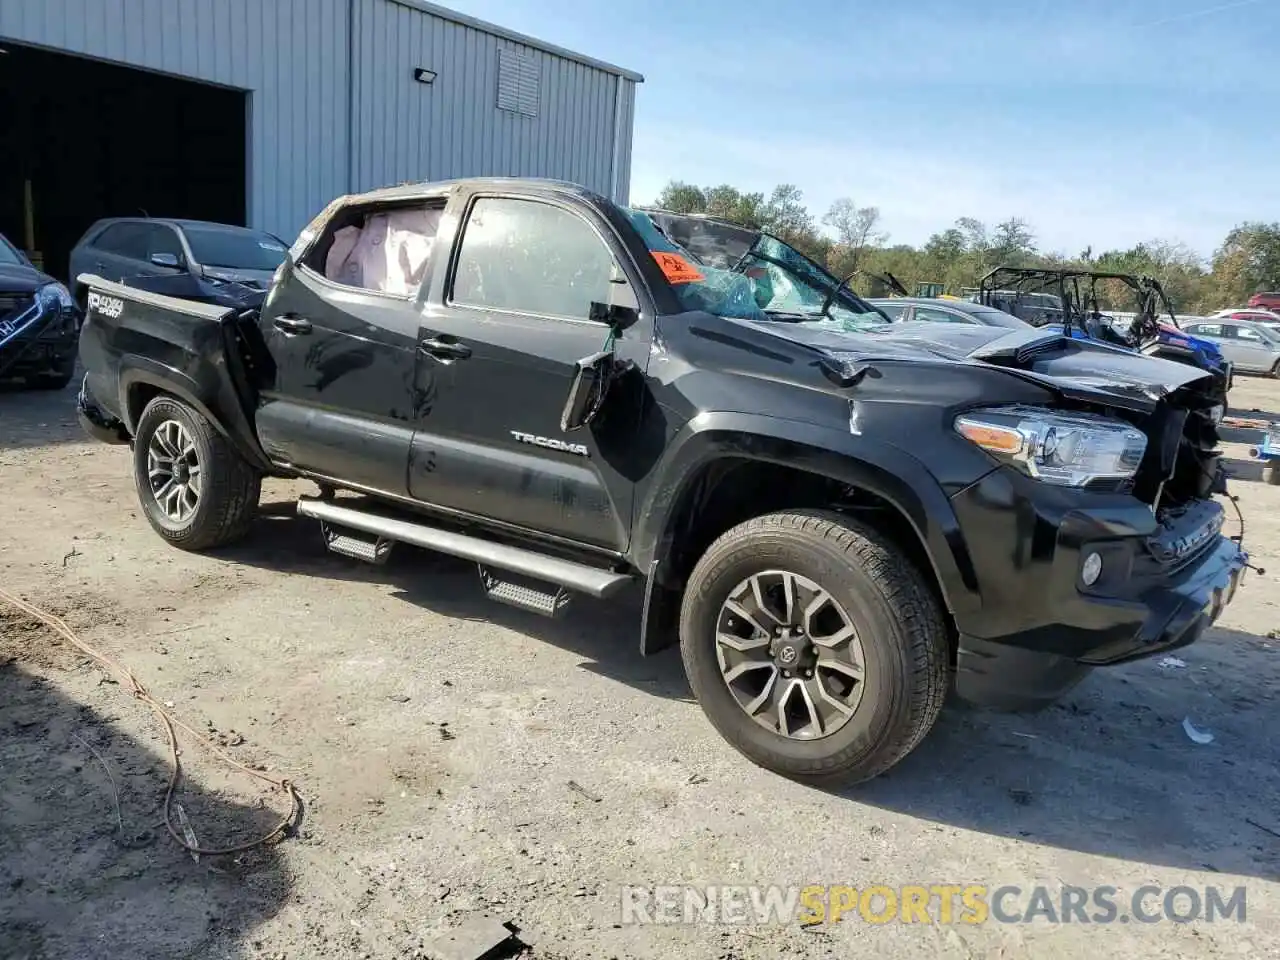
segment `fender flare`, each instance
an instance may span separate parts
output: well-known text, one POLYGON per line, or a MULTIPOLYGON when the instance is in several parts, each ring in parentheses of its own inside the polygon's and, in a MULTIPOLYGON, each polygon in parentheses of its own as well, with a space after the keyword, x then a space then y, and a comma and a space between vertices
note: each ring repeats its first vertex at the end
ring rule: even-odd
POLYGON ((706 467, 726 459, 771 463, 806 472, 862 489, 884 500, 900 513, 916 534, 948 610, 955 615, 979 609, 981 601, 975 568, 947 493, 919 460, 900 448, 822 426, 758 414, 704 413, 690 421, 673 439, 655 472, 657 477, 638 511, 633 555, 636 566, 647 573, 641 649, 645 654, 665 646, 652 634, 661 618, 653 615, 665 592, 655 583, 670 552, 675 521, 706 467))
POLYGON ((154 359, 128 353, 120 358, 119 403, 126 429, 131 436, 137 436, 137 418, 129 397, 137 387, 145 385, 176 398, 189 405, 207 419, 220 434, 224 436, 247 461, 262 470, 269 470, 271 465, 259 445, 244 411, 236 404, 228 406, 220 388, 211 390, 186 373, 154 359))

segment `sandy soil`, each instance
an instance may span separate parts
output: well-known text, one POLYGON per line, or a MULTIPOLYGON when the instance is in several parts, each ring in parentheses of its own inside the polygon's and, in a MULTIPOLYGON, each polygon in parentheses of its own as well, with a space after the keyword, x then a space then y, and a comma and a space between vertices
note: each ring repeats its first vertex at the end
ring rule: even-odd
MULTIPOLYGON (((639 659, 635 606, 578 605, 566 621, 547 621, 486 602, 468 565, 403 548, 381 569, 325 553, 316 526, 291 514, 301 484, 268 483, 263 516, 246 544, 199 557, 168 549, 149 529, 135 502, 127 450, 88 443, 74 424, 70 395, 0 392, 0 584, 65 616, 85 639, 118 657, 193 726, 215 732, 239 758, 295 777, 308 804, 298 835, 238 859, 191 859, 159 825, 168 752, 150 713, 79 654, 7 607, 0 613, 0 956, 7 958, 431 957, 431 939, 482 910, 518 925, 533 958, 713 958, 844 957, 1077 958, 1094 949, 1129 958, 1280 956, 1280 749, 1273 695, 1280 673, 1280 488, 1261 484, 1241 445, 1232 445, 1249 547, 1258 566, 1216 628, 1173 668, 1151 661, 1095 674, 1062 704, 1030 718, 946 710, 930 738, 890 775, 860 789, 823 793, 756 770, 719 740, 690 699, 675 652, 639 659), (832 926, 618 926, 621 884, 1081 884, 1248 887, 1246 923, 873 926, 854 918, 832 926), (1182 730, 1185 716, 1217 737, 1198 746, 1182 730)), ((219 845, 255 835, 279 813, 278 799, 187 746, 181 801, 202 841, 219 845)), ((1243 378, 1232 395, 1239 412, 1280 411, 1280 383, 1243 378)))

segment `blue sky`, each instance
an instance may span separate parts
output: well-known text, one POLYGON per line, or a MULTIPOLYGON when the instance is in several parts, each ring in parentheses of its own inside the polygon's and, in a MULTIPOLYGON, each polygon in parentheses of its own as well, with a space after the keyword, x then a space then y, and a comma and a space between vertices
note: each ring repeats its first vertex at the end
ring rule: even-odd
POLYGON ((820 215, 837 196, 880 207, 891 242, 919 243, 964 215, 993 223, 1014 215, 1029 220, 1043 249, 1071 253, 1127 246, 1153 238, 1178 240, 1207 255, 1240 220, 1280 220, 1280 0, 792 0, 788 2, 705 0, 445 0, 455 9, 640 72, 632 176, 632 201, 649 202, 670 178, 764 191, 783 181, 799 185, 811 210, 820 215))

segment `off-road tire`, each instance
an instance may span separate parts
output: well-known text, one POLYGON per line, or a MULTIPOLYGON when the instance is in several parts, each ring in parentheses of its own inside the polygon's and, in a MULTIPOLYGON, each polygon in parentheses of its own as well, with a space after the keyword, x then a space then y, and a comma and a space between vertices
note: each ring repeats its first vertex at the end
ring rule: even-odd
POLYGON ((27 381, 27 385, 32 389, 46 391, 53 391, 65 389, 73 378, 75 369, 76 359, 74 354, 60 364, 53 372, 30 377, 27 381))
POLYGON ((185 403, 167 396, 160 396, 150 401, 139 419, 133 449, 135 482, 140 502, 153 529, 171 544, 187 551, 201 551, 233 543, 246 534, 256 514, 261 490, 261 473, 243 459, 227 439, 200 413, 185 403), (148 480, 148 449, 157 427, 169 420, 177 420, 186 430, 194 444, 202 475, 201 492, 195 511, 184 523, 178 524, 167 518, 152 492, 148 480))
POLYGON ((680 645, 687 678, 708 719, 733 746, 758 765, 790 778, 819 784, 863 782, 883 773, 914 749, 932 727, 944 703, 950 683, 948 635, 939 603, 921 572, 893 540, 868 525, 834 512, 798 511, 761 516, 730 529, 711 545, 690 575, 680 617, 680 645), (734 586, 752 574, 771 569, 787 570, 811 579, 826 589, 851 617, 866 655, 866 688, 852 718, 830 736, 808 740, 790 739, 752 720, 730 693, 717 661, 715 633, 719 610, 734 586))

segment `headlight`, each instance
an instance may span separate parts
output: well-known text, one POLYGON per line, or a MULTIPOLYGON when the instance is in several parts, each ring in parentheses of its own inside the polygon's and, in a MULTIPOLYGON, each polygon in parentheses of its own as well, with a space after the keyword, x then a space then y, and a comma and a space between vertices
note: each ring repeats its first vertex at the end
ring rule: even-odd
POLYGON ((66 287, 56 282, 45 285, 36 291, 36 299, 41 306, 47 309, 59 308, 64 309, 72 309, 75 305, 74 300, 66 287))
POLYGON ((974 410, 956 418, 955 430, 1000 460, 1016 466, 1034 478, 1058 485, 1081 487, 1100 479, 1129 479, 1135 474, 1142 461, 1147 441, 1145 435, 1128 423, 1096 415, 1059 412, 1037 407, 1012 406, 974 410))

